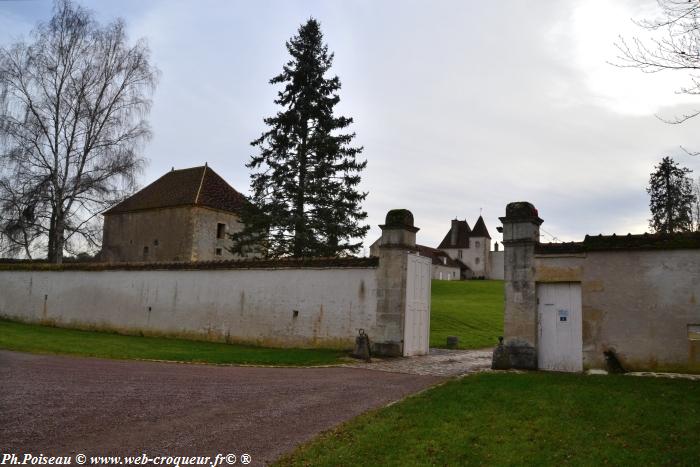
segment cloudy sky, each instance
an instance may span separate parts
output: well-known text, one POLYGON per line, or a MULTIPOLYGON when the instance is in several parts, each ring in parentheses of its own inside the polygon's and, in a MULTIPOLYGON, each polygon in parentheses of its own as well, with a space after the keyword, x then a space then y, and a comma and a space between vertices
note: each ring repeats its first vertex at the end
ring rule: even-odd
MULTIPOLYGON (((284 43, 310 15, 320 20, 328 45, 336 56, 334 70, 343 83, 338 111, 355 119, 356 139, 369 163, 364 175, 363 189, 370 192, 365 205, 372 227, 367 244, 377 238, 386 210, 399 207, 411 209, 420 228, 419 243, 436 246, 449 228, 450 218, 466 218, 472 226, 481 211, 495 240, 501 240, 496 229, 508 201, 526 200, 535 204, 544 220, 545 242, 554 237, 564 241, 581 239, 585 234, 642 232, 647 229, 648 199, 645 190, 649 174, 662 155, 671 155, 700 175, 700 157, 686 156, 679 146, 700 150, 700 119, 681 125, 666 125, 655 116, 670 118, 700 102, 673 92, 684 83, 684 75, 643 73, 609 66, 616 57, 615 42, 619 34, 631 37, 639 32, 630 18, 654 17, 658 12, 655 0, 587 0, 471 2, 459 1, 270 1, 82 0, 104 23, 120 16, 126 20, 131 38, 146 37, 161 75, 150 120, 155 135, 144 150, 150 164, 141 178, 143 186, 169 170, 208 163, 241 192, 248 193, 249 177, 245 164, 254 149, 248 144, 264 130, 262 119, 274 113, 275 88, 267 83, 287 59, 284 43)), ((50 0, 0 0, 0 42, 6 44, 26 36, 35 23, 51 16, 50 0)))

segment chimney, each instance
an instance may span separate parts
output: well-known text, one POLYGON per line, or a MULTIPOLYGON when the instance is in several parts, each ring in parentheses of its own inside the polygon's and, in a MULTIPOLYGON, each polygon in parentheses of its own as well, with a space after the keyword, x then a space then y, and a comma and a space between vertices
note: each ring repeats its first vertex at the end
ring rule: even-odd
POLYGON ((459 222, 456 218, 452 220, 451 235, 451 240, 450 242, 451 246, 457 246, 458 238, 458 222, 459 222))
POLYGON ((499 246, 498 242, 495 242, 495 251, 498 252, 499 250, 499 246))

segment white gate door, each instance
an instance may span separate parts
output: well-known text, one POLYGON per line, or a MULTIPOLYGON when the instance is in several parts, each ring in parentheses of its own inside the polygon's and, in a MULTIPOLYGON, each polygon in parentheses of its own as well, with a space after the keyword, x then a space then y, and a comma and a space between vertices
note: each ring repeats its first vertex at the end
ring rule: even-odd
POLYGON ((431 259, 419 255, 409 254, 407 268, 406 303, 404 322, 404 339, 403 356, 422 355, 429 353, 430 311, 431 287, 431 259))
POLYGON ((538 368, 543 370, 577 372, 582 371, 582 321, 581 290, 580 283, 538 283, 537 288, 538 310, 538 368))

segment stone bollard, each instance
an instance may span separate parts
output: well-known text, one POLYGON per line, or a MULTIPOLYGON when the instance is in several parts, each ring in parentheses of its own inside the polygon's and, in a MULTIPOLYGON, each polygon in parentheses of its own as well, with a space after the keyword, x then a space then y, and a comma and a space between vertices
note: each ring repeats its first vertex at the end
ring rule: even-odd
POLYGON ((459 338, 456 336, 448 336, 447 339, 447 348, 451 349, 455 349, 458 348, 459 342, 459 338))
POLYGON ((371 361, 370 350, 370 345, 369 338, 365 332, 363 328, 359 330, 359 335, 356 337, 355 348, 351 356, 358 359, 362 359, 368 362, 371 361))
POLYGON ((499 342, 498 346, 494 349, 492 359, 492 364, 491 368, 495 370, 507 370, 511 368, 510 359, 508 349, 504 346, 503 341, 503 337, 499 335, 499 342))

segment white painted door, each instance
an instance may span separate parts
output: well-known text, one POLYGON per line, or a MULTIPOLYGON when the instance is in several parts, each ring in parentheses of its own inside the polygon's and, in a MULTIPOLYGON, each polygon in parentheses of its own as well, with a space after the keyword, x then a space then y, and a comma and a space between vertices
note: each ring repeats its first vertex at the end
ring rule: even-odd
POLYGON ((581 290, 580 283, 538 283, 537 288, 538 310, 538 368, 543 370, 577 372, 582 371, 582 321, 581 290))
POLYGON ((406 303, 404 322, 404 346, 403 356, 422 355, 429 353, 430 311, 431 285, 431 259, 419 255, 409 254, 407 268, 406 303))

